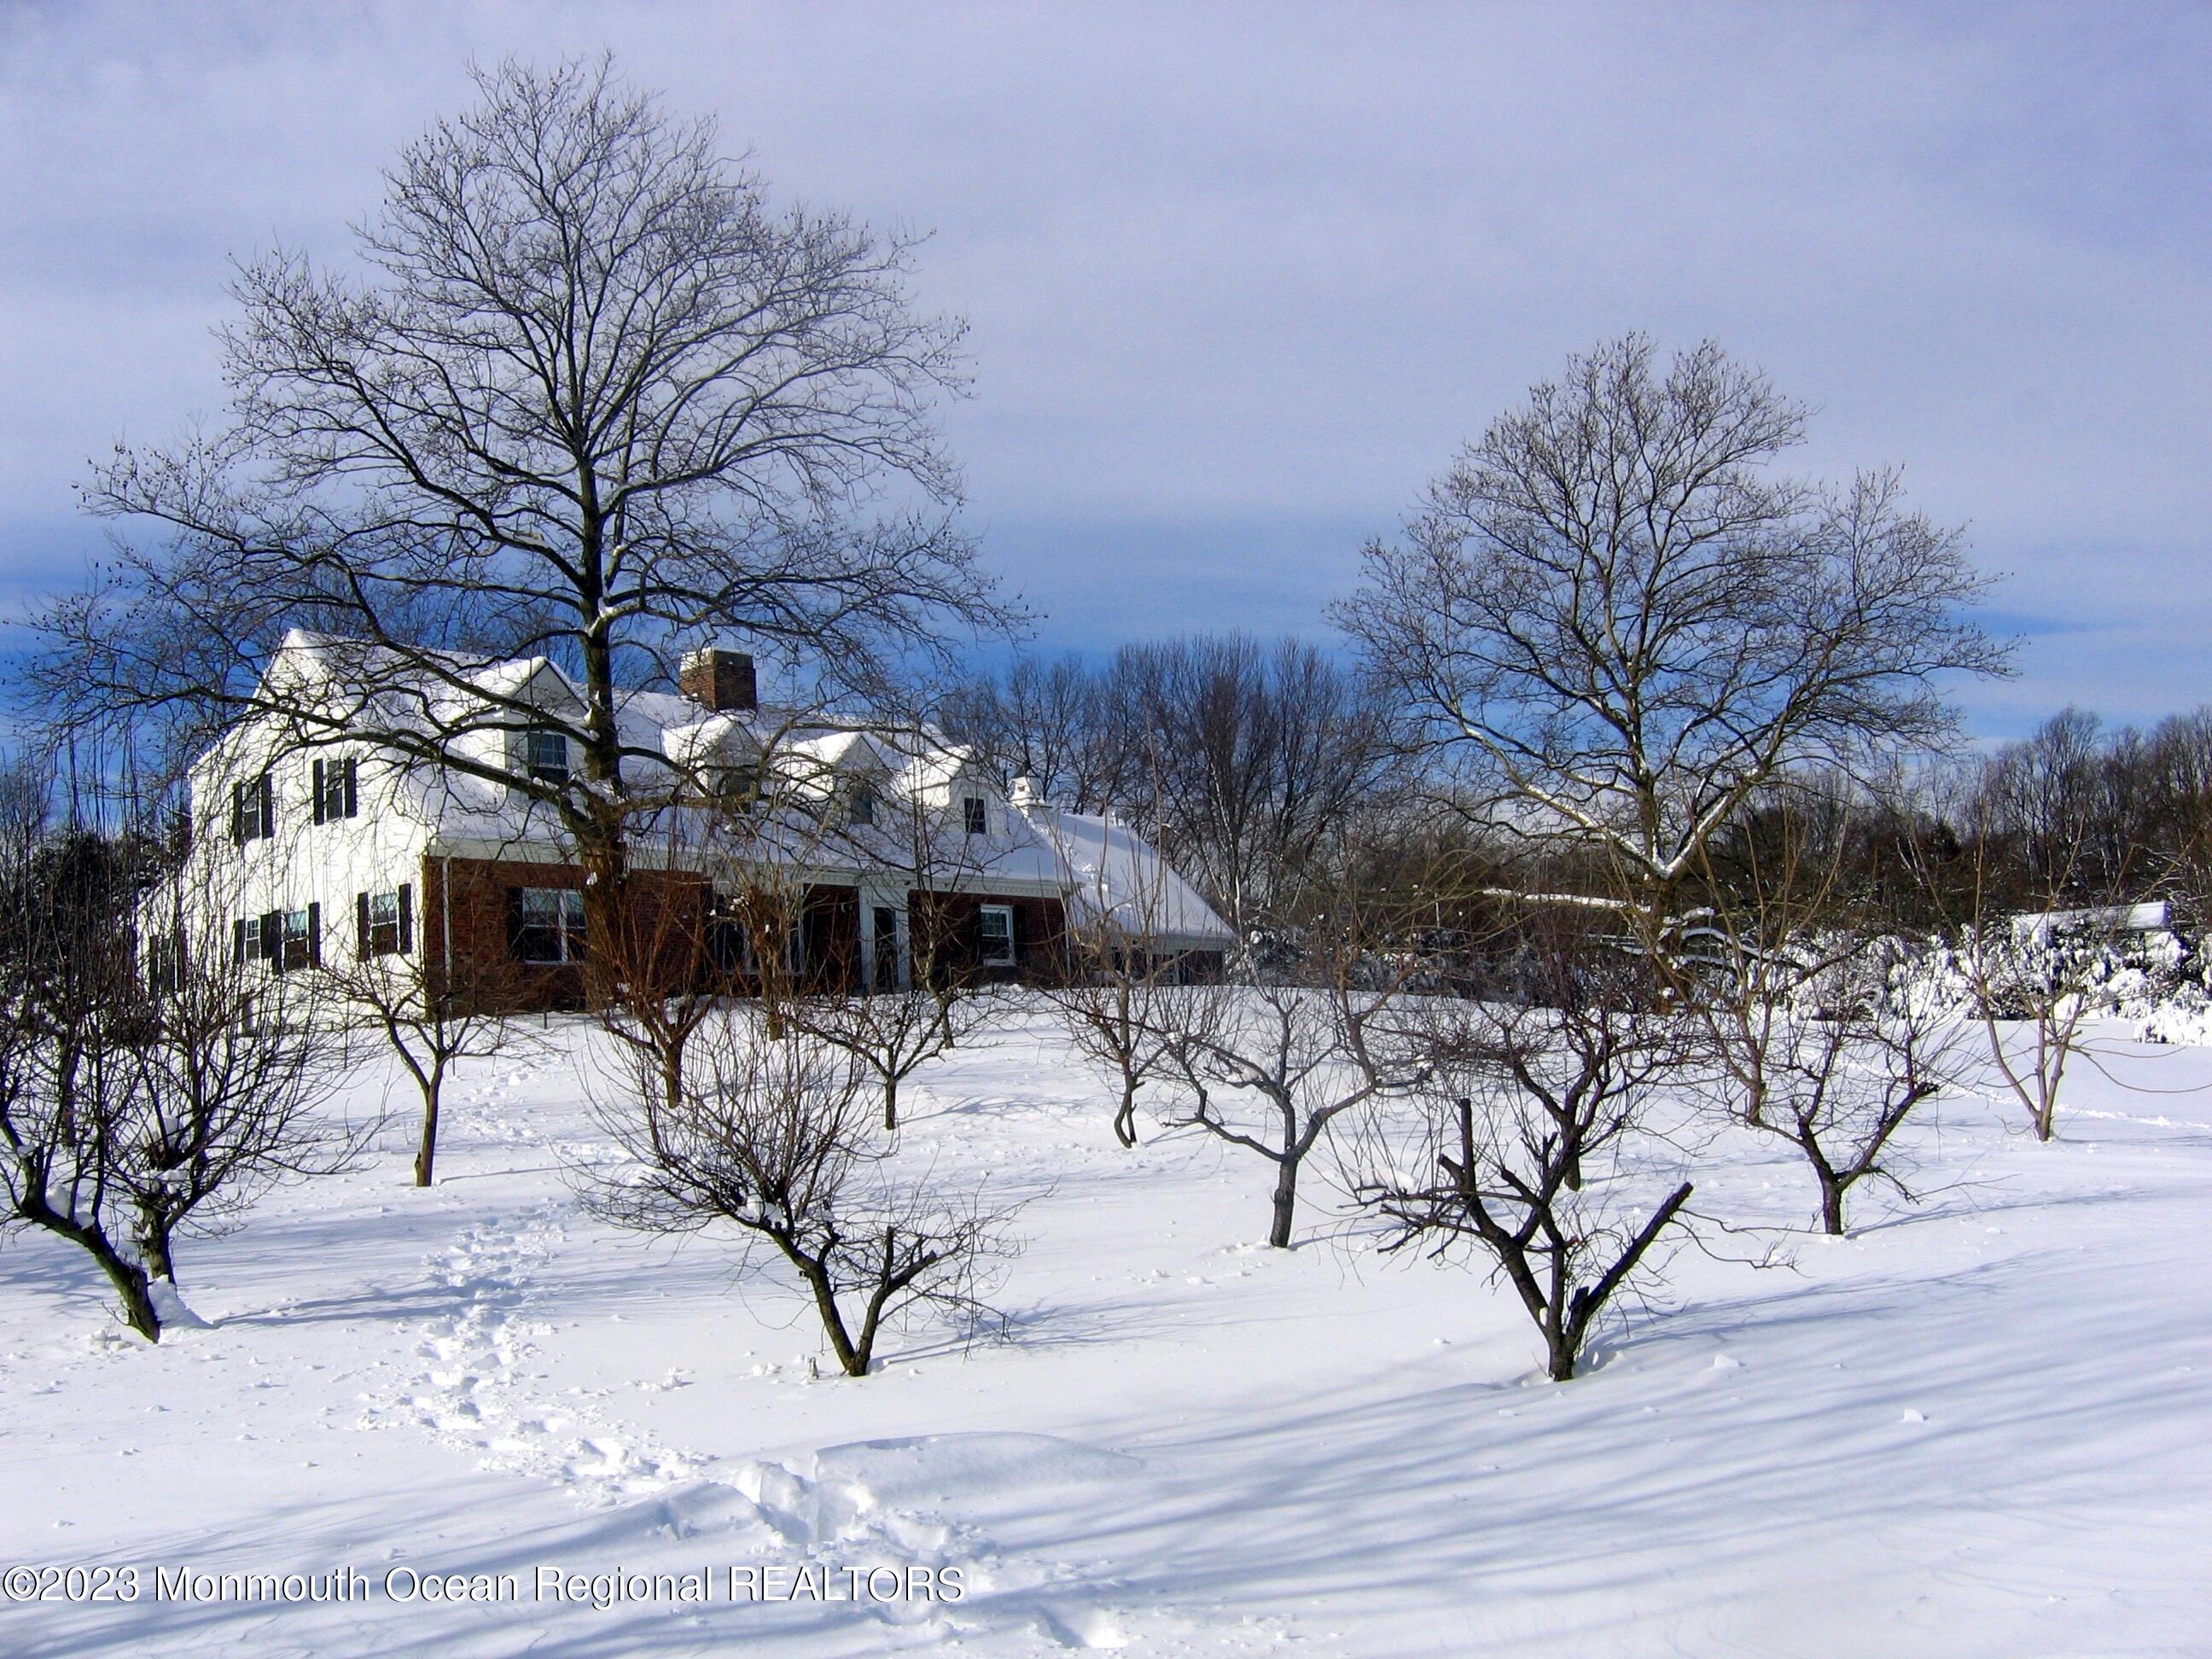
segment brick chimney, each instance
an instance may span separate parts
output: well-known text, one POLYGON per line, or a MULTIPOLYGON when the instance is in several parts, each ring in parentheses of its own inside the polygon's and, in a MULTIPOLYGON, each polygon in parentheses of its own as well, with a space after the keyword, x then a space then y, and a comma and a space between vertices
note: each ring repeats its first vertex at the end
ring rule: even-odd
POLYGON ((758 706, 755 663, 750 654, 717 648, 705 648, 687 653, 681 659, 678 684, 682 694, 707 708, 718 711, 751 711, 758 706))

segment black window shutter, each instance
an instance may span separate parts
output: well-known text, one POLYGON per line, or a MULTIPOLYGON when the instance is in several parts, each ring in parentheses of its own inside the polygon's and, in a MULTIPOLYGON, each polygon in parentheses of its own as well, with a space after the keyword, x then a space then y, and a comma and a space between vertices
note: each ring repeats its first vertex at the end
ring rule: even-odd
POLYGON ((234 920, 234 958, 236 963, 242 963, 246 960, 246 923, 244 918, 234 920))
POLYGON ((357 815, 357 759, 348 758, 343 762, 343 817, 350 819, 357 815))
POLYGON ((241 845, 246 838, 245 832, 246 797, 245 784, 234 782, 232 788, 230 835, 234 844, 241 845))
POLYGON ((1010 902, 1006 908, 1008 954, 1013 963, 1018 966, 1022 956, 1021 948, 1022 931, 1019 926, 1020 905, 1010 902))
POLYGON ((308 960, 311 965, 319 965, 321 958, 320 945, 321 931, 320 907, 319 902, 312 902, 308 907, 308 960))
POLYGON ((356 908, 357 935, 357 955, 366 960, 371 954, 371 925, 368 895, 365 892, 357 893, 356 908))
POLYGON ((413 895, 411 884, 403 883, 398 890, 398 947, 401 955, 411 955, 413 947, 413 895))
POLYGON ((273 837, 275 832, 274 791, 272 773, 264 770, 260 778, 260 834, 264 838, 273 837))
POLYGON ((319 825, 327 821, 325 808, 325 763, 324 760, 318 758, 312 763, 312 823, 319 825))
POLYGON ((271 911, 262 915, 260 922, 260 947, 263 958, 270 962, 276 971, 282 972, 283 927, 283 913, 271 911))

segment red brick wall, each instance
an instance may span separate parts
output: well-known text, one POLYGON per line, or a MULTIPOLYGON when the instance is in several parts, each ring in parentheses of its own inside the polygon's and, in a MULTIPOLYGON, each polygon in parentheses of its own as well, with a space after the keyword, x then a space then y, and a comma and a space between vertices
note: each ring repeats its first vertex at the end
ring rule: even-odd
MULTIPOLYGON (((514 959, 510 938, 510 892, 522 887, 583 890, 585 873, 576 866, 514 860, 425 857, 416 927, 417 947, 432 966, 444 963, 448 928, 458 980, 481 989, 488 1000, 518 1012, 581 1008, 586 996, 583 971, 574 965, 522 963, 514 959)), ((961 971, 1033 982, 1054 978, 1063 970, 1065 915, 1057 898, 981 895, 933 895, 917 891, 908 896, 915 924, 935 905, 953 942, 947 954, 961 971), (981 969, 977 964, 977 906, 1001 902, 1014 908, 1018 966, 1012 970, 981 969)), ((696 876, 640 871, 632 877, 636 899, 651 907, 635 925, 635 935, 659 954, 655 971, 677 984, 694 972, 703 973, 707 884, 696 876)), ((860 900, 855 887, 824 884, 808 889, 800 911, 807 974, 817 984, 856 984, 860 972, 860 900)), ((742 994, 758 988, 741 981, 732 988, 742 994)))
POLYGON ((944 952, 948 967, 991 980, 1033 983, 1055 981, 1065 970, 1065 912, 1059 898, 981 894, 941 894, 912 890, 908 896, 911 926, 922 927, 933 912, 939 918, 947 945, 944 952), (1005 904, 1014 909, 1015 969, 983 969, 980 964, 980 927, 975 913, 984 904, 1005 904))

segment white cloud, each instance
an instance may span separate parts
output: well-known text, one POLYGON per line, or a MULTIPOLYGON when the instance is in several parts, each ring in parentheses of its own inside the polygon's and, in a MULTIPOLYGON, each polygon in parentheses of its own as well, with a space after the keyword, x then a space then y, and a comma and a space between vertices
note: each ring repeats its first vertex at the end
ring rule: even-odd
MULTIPOLYGON (((1095 592, 1091 571, 1054 568, 1051 522, 1093 552, 1111 526, 1151 525, 1164 547, 1202 547, 1209 523, 1284 523, 1319 613, 1334 562, 1310 557, 1313 526, 1391 523, 1457 443, 1571 351, 1629 326, 1676 342, 1713 334, 1822 409, 1808 465, 1903 461, 1922 505, 1974 531, 2021 614, 2098 621, 2111 645, 2034 653, 2011 697, 2079 698, 2122 712, 2194 696, 2127 658, 2212 627, 2205 450, 2212 428, 2212 122, 2203 111, 2212 21, 2193 8, 1043 7, 592 4, 17 8, 0 24, 5 330, 0 563, 32 557, 23 537, 67 507, 66 484, 118 432, 154 438, 219 402, 206 331, 222 313, 227 259, 281 238, 337 255, 395 145, 465 96, 465 59, 613 47, 637 80, 710 110, 782 191, 936 228, 921 263, 923 295, 973 322, 977 395, 947 415, 982 521, 1019 522, 1025 582, 1046 604, 1095 592), (2158 637, 2128 633, 2145 603, 2160 608, 2158 637)), ((1154 556, 1127 629, 1220 623, 1225 571, 1154 556)))

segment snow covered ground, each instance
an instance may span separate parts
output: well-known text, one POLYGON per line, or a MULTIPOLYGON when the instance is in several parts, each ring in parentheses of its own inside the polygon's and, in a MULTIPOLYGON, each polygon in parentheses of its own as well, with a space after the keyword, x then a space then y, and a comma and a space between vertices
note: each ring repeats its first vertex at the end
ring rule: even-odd
MULTIPOLYGON (((1030 1653, 1091 1646, 1153 1654, 2206 1654, 2212 1644, 2212 1093, 2130 1093, 2083 1066, 2056 1145, 2037 1146, 1987 1100, 1943 1099, 1911 1135, 1927 1192, 1917 1207, 1859 1194, 1854 1239, 1791 1236, 1789 1268, 1748 1266, 1771 1235, 1721 1231, 1673 1257, 1663 1304, 1605 1338, 1593 1373, 1564 1387, 1540 1380, 1536 1338, 1504 1290, 1462 1268, 1383 1260, 1351 1240, 1262 1249, 1267 1182, 1250 1155, 1187 1136, 1115 1148, 1106 1096, 1036 1021, 921 1079, 902 1155, 1036 1194, 1018 1226, 1031 1241, 1000 1292, 1012 1339, 975 1348, 916 1331, 866 1381, 814 1377, 817 1328, 788 1291, 733 1279, 727 1241, 641 1242, 585 1218, 562 1172, 599 1143, 578 1081, 592 1039, 573 1028, 543 1060, 466 1071, 453 1090, 438 1188, 406 1185, 407 1095, 378 1067, 362 1073, 356 1104, 390 1097, 398 1115, 380 1157, 359 1172, 277 1194, 237 1234, 183 1255, 185 1296, 207 1323, 149 1348, 113 1326, 88 1261, 32 1237, 0 1245, 0 1564, 136 1567, 135 1603, 0 1605, 5 1652, 550 1653, 1030 1653), (345 1575, 354 1600, 295 1605, 199 1595, 219 1573, 345 1575), (701 1573, 712 1600, 622 1599, 568 1577, 701 1573), (419 1578, 513 1578, 516 1599, 487 1606, 405 1596, 419 1578)), ((1723 1139, 1706 1158, 1695 1207, 1737 1228, 1810 1223, 1811 1183, 1779 1149, 1723 1139)), ((2122 1046, 2117 1076, 2163 1091, 2212 1085, 2212 1050, 2122 1046)), ((1327 1231, 1332 1194, 1315 1182, 1306 1232, 1327 1231)))

